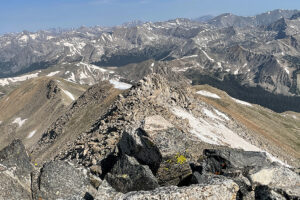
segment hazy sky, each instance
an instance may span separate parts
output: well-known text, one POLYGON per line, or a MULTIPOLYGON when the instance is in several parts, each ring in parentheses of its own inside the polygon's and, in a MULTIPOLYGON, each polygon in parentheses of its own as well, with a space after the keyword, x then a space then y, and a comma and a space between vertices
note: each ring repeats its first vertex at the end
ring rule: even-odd
POLYGON ((216 15, 227 12, 246 16, 253 15, 275 9, 300 9, 300 0, 0 0, 0 34, 11 32, 19 32, 24 30, 35 31, 40 29, 57 28, 59 27, 66 28, 78 27, 82 25, 89 26, 99 25, 102 26, 111 26, 134 20, 153 21, 161 21, 179 17, 190 18, 195 18, 200 16, 209 14, 216 15))

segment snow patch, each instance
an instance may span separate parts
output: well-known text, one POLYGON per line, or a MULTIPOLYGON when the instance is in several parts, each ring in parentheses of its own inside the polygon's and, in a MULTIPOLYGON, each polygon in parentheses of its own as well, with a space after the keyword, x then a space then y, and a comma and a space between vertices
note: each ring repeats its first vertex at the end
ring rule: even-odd
POLYGON ((61 71, 54 71, 56 72, 52 72, 45 76, 50 77, 51 77, 59 73, 61 71))
POLYGON ((30 132, 28 136, 27 137, 28 139, 32 137, 33 137, 36 132, 36 130, 35 130, 31 132, 30 132))
POLYGON ((27 119, 23 119, 23 120, 19 117, 15 119, 12 123, 18 124, 19 128, 20 127, 27 121, 27 119))
POLYGON ((288 75, 289 74, 291 73, 289 71, 288 68, 285 67, 284 69, 288 75))
POLYGON ((240 104, 252 107, 253 105, 247 102, 237 99, 236 99, 232 97, 231 97, 235 102, 240 104))
POLYGON ((122 90, 125 90, 130 88, 133 86, 131 84, 123 83, 125 82, 120 82, 116 80, 109 80, 109 81, 113 86, 114 84, 114 88, 122 90))
POLYGON ((38 34, 36 33, 34 34, 32 34, 28 35, 32 38, 31 39, 35 40, 38 36, 38 34))
POLYGON ((23 42, 27 42, 29 39, 30 38, 26 35, 24 35, 20 37, 19 40, 19 41, 23 42))
POLYGON ((72 82, 76 82, 74 73, 72 72, 70 77, 65 80, 72 82))
POLYGON ((191 55, 189 56, 185 56, 180 59, 194 58, 199 56, 197 55, 191 55))
POLYGON ((203 49, 202 51, 205 55, 210 61, 214 62, 214 59, 213 59, 209 56, 208 55, 203 49))
POLYGON ((197 91, 196 93, 201 95, 204 96, 213 98, 220 99, 220 95, 219 97, 217 94, 209 92, 204 90, 199 90, 201 91, 197 91))
POLYGON ((239 69, 238 69, 234 71, 234 75, 237 75, 239 73, 239 69))
POLYGON ((217 113, 216 114, 225 119, 228 121, 230 120, 228 116, 225 114, 216 109, 213 110, 217 113))
POLYGON ((222 119, 221 119, 217 116, 211 111, 205 108, 202 110, 204 114, 210 118, 220 120, 222 121, 222 119))
POLYGON ((75 98, 72 94, 71 92, 70 94, 70 92, 63 89, 62 90, 68 97, 74 101, 75 99, 75 98))

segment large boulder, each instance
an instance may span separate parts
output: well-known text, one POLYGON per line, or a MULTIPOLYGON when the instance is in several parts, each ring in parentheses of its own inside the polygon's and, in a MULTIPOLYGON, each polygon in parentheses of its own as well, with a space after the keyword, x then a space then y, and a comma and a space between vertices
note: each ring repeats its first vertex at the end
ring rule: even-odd
POLYGON ((31 199, 31 172, 33 171, 33 167, 27 154, 24 146, 20 140, 14 140, 11 144, 0 151, 0 199, 31 199))
POLYGON ((245 151, 237 149, 225 148, 223 149, 208 149, 204 150, 203 155, 204 153, 205 158, 203 162, 203 171, 207 173, 211 173, 219 175, 233 176, 237 176, 241 173, 245 173, 248 169, 257 168, 265 166, 269 166, 271 164, 265 152, 261 152, 245 151))
POLYGON ((114 166, 110 173, 106 174, 106 179, 111 185, 114 188, 119 192, 123 192, 124 193, 132 191, 147 190, 152 190, 160 186, 159 185, 157 181, 157 180, 148 166, 139 164, 138 162, 135 158, 125 155, 123 155, 117 162, 114 166))
POLYGON ((90 184, 88 178, 86 169, 79 167, 77 167, 70 163, 62 161, 52 161, 45 164, 41 169, 38 182, 39 184, 39 189, 36 194, 35 193, 36 198, 47 199, 81 199, 86 196, 89 196, 89 192, 88 194, 90 184))

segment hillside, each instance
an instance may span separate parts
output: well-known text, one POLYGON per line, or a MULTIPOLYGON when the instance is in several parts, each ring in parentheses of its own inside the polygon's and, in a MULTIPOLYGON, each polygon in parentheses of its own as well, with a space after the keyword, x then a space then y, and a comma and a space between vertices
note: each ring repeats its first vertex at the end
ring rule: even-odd
POLYGON ((85 87, 62 80, 64 79, 59 79, 48 77, 42 77, 26 81, 1 99, 0 100, 0 125, 1 129, 0 134, 1 134, 0 141, 0 149, 4 148, 9 143, 14 139, 18 138, 22 139, 26 147, 29 148, 35 145, 40 138, 42 134, 53 121, 59 116, 64 113, 66 108, 79 96, 87 89, 85 87))

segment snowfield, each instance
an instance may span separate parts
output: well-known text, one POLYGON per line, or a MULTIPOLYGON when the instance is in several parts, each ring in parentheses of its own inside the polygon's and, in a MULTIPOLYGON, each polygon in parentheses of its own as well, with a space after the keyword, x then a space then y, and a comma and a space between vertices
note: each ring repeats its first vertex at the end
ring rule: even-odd
POLYGON ((280 163, 286 166, 288 166, 287 164, 276 158, 269 153, 265 151, 250 143, 228 128, 222 122, 214 120, 215 116, 211 116, 211 120, 207 120, 202 118, 198 118, 184 109, 180 107, 175 107, 171 109, 174 114, 178 117, 188 120, 191 128, 189 132, 197 137, 204 142, 211 144, 218 145, 230 146, 228 147, 242 149, 246 151, 256 151, 265 152, 268 156, 271 161, 275 161, 280 163))

